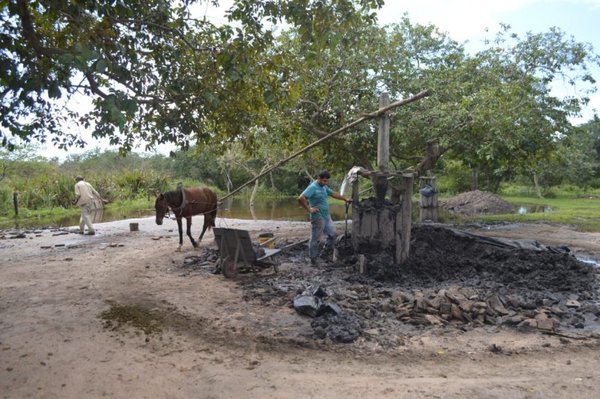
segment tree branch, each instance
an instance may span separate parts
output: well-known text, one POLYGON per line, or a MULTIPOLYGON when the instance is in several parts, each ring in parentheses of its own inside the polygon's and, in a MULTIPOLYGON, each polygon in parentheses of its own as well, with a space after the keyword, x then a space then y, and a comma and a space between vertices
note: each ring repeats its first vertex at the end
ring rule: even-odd
POLYGON ((65 50, 57 48, 51 48, 42 46, 37 36, 33 22, 33 19, 30 13, 27 0, 17 0, 18 14, 21 21, 22 31, 24 37, 34 50, 38 56, 45 56, 50 57, 58 55, 65 54, 65 50))
POLYGON ((173 28, 160 24, 151 21, 131 19, 121 19, 109 17, 110 21, 116 23, 128 26, 137 24, 138 25, 144 25, 153 27, 168 32, 176 34, 183 43, 191 49, 196 52, 216 52, 220 50, 220 49, 214 46, 202 47, 198 47, 193 44, 187 39, 182 31, 178 29, 173 28))
POLYGON ((109 96, 101 90, 98 84, 90 71, 86 71, 84 75, 85 75, 88 82, 89 82, 91 91, 96 94, 103 98, 107 98, 109 96))

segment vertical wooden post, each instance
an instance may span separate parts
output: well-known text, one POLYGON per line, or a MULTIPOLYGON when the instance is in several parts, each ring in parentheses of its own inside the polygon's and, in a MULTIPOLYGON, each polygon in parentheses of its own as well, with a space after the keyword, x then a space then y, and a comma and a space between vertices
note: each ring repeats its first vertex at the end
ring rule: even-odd
MULTIPOLYGON (((379 120, 379 122, 377 156, 377 163, 379 171, 384 173, 387 172, 389 168, 389 142, 390 120, 388 113, 384 113, 379 120)), ((381 206, 384 202, 387 191, 388 184, 387 177, 383 174, 380 175, 376 174, 372 178, 373 185, 374 187, 378 206, 381 206)), ((379 100, 379 105, 380 109, 389 105, 390 101, 388 93, 381 93, 379 100)))
POLYGON ((359 204, 359 183, 357 178, 352 184, 352 229, 351 240, 354 250, 357 251, 358 249, 358 241, 360 226, 360 215, 358 210, 359 204))
POLYGON ((409 258, 411 236, 412 220, 412 200, 414 176, 413 174, 407 174, 402 177, 403 192, 402 195, 402 204, 400 226, 400 235, 397 234, 396 245, 396 262, 399 266, 409 258))
MULTIPOLYGON (((380 171, 385 172, 388 170, 389 160, 389 140, 390 120, 389 115, 386 113, 380 117, 379 124, 378 138, 377 157, 377 163, 380 171)), ((389 105, 390 101, 388 93, 381 93, 379 101, 379 105, 380 109, 389 105)))
POLYGON ((359 254, 358 257, 358 270, 359 274, 367 274, 367 269, 366 256, 363 254, 359 254))
POLYGON ((18 205, 18 192, 14 191, 16 192, 13 192, 13 204, 14 208, 15 216, 18 216, 19 212, 18 205))

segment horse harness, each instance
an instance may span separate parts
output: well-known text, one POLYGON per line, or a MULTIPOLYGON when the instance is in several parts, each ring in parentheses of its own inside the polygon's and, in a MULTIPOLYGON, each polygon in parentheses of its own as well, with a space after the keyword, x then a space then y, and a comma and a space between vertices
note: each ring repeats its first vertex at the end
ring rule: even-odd
MULTIPOLYGON (((181 204, 177 207, 173 208, 174 207, 170 207, 176 217, 179 213, 179 217, 183 217, 183 212, 187 205, 190 204, 198 204, 207 203, 203 201, 188 201, 186 195, 185 191, 182 187, 178 186, 178 189, 180 189, 182 194, 182 200, 181 204)), ((200 213, 200 215, 205 215, 215 210, 213 209, 203 213, 200 213)))
POLYGON ((182 217, 183 213, 183 211, 187 205, 188 203, 185 191, 182 187, 178 186, 182 194, 182 201, 180 205, 176 208, 172 208, 172 209, 176 216, 177 215, 177 211, 179 211, 179 216, 182 217))

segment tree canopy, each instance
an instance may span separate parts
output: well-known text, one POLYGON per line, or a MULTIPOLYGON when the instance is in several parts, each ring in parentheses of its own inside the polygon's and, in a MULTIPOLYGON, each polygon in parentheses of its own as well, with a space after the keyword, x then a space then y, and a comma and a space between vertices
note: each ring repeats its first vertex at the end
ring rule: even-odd
MULTIPOLYGON (((194 7, 207 2, 200 0, 116 0, 67 2, 55 0, 6 0, 0 2, 0 88, 2 92, 0 137, 4 146, 10 146, 14 137, 27 141, 52 141, 57 147, 83 146, 82 139, 65 127, 76 124, 92 130, 95 138, 104 137, 127 153, 139 141, 147 144, 174 143, 183 149, 196 144, 196 150, 225 151, 229 145, 269 164, 377 107, 377 95, 386 91, 394 101, 430 88, 433 96, 392 112, 391 153, 394 168, 426 170, 443 154, 485 174, 496 184, 504 175, 539 173, 540 161, 555 151, 574 130, 568 118, 578 114, 596 85, 590 69, 600 63, 591 46, 577 41, 558 29, 519 36, 506 25, 475 54, 467 54, 462 45, 432 25, 413 24, 405 15, 396 25, 378 26, 374 11, 383 4, 383 0, 235 0, 227 13, 228 23, 217 25, 194 14, 194 7), (80 95, 92 99, 92 110, 76 109, 70 103, 80 95), (554 91, 557 82, 575 88, 565 94, 554 91)), ((341 170, 353 165, 372 168, 376 150, 376 124, 356 127, 307 155, 304 166, 317 163, 341 170)))
POLYGON ((237 0, 228 12, 229 23, 217 26, 205 19, 193 18, 191 5, 205 1, 133 0, 115 0, 66 2, 58 0, 9 0, 0 2, 0 43, 0 89, 2 93, 2 144, 11 145, 10 137, 42 141, 50 139, 59 147, 84 144, 80 137, 64 130, 69 122, 92 129, 94 137, 108 137, 111 143, 129 151, 137 139, 150 145, 171 142, 185 148, 194 141, 229 140, 240 137, 245 127, 257 125, 280 90, 274 72, 278 59, 264 57, 273 39, 272 24, 284 21, 298 28, 305 40, 321 40, 332 24, 347 26, 357 19, 372 18, 370 10, 381 5, 381 0, 279 1, 237 0), (93 98, 93 109, 87 112, 69 107, 69 103, 77 94, 93 98))

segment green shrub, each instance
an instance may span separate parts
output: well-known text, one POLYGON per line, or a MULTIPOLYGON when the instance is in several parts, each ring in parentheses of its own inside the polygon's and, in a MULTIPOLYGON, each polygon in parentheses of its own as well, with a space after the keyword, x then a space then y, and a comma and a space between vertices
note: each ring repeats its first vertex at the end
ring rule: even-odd
POLYGON ((590 188, 595 189, 600 189, 600 178, 598 178, 596 177, 589 180, 588 185, 590 188))
POLYGON ((442 193, 451 194, 455 194, 472 190, 471 189, 471 170, 458 161, 449 161, 445 163, 443 173, 438 175, 438 191, 442 193))
POLYGON ((13 206, 13 191, 8 187, 4 186, 0 186, 0 215, 5 216, 11 215, 14 209, 13 206))
POLYGON ((507 196, 529 196, 533 197, 537 196, 534 185, 526 185, 515 183, 501 183, 498 193, 507 196))

